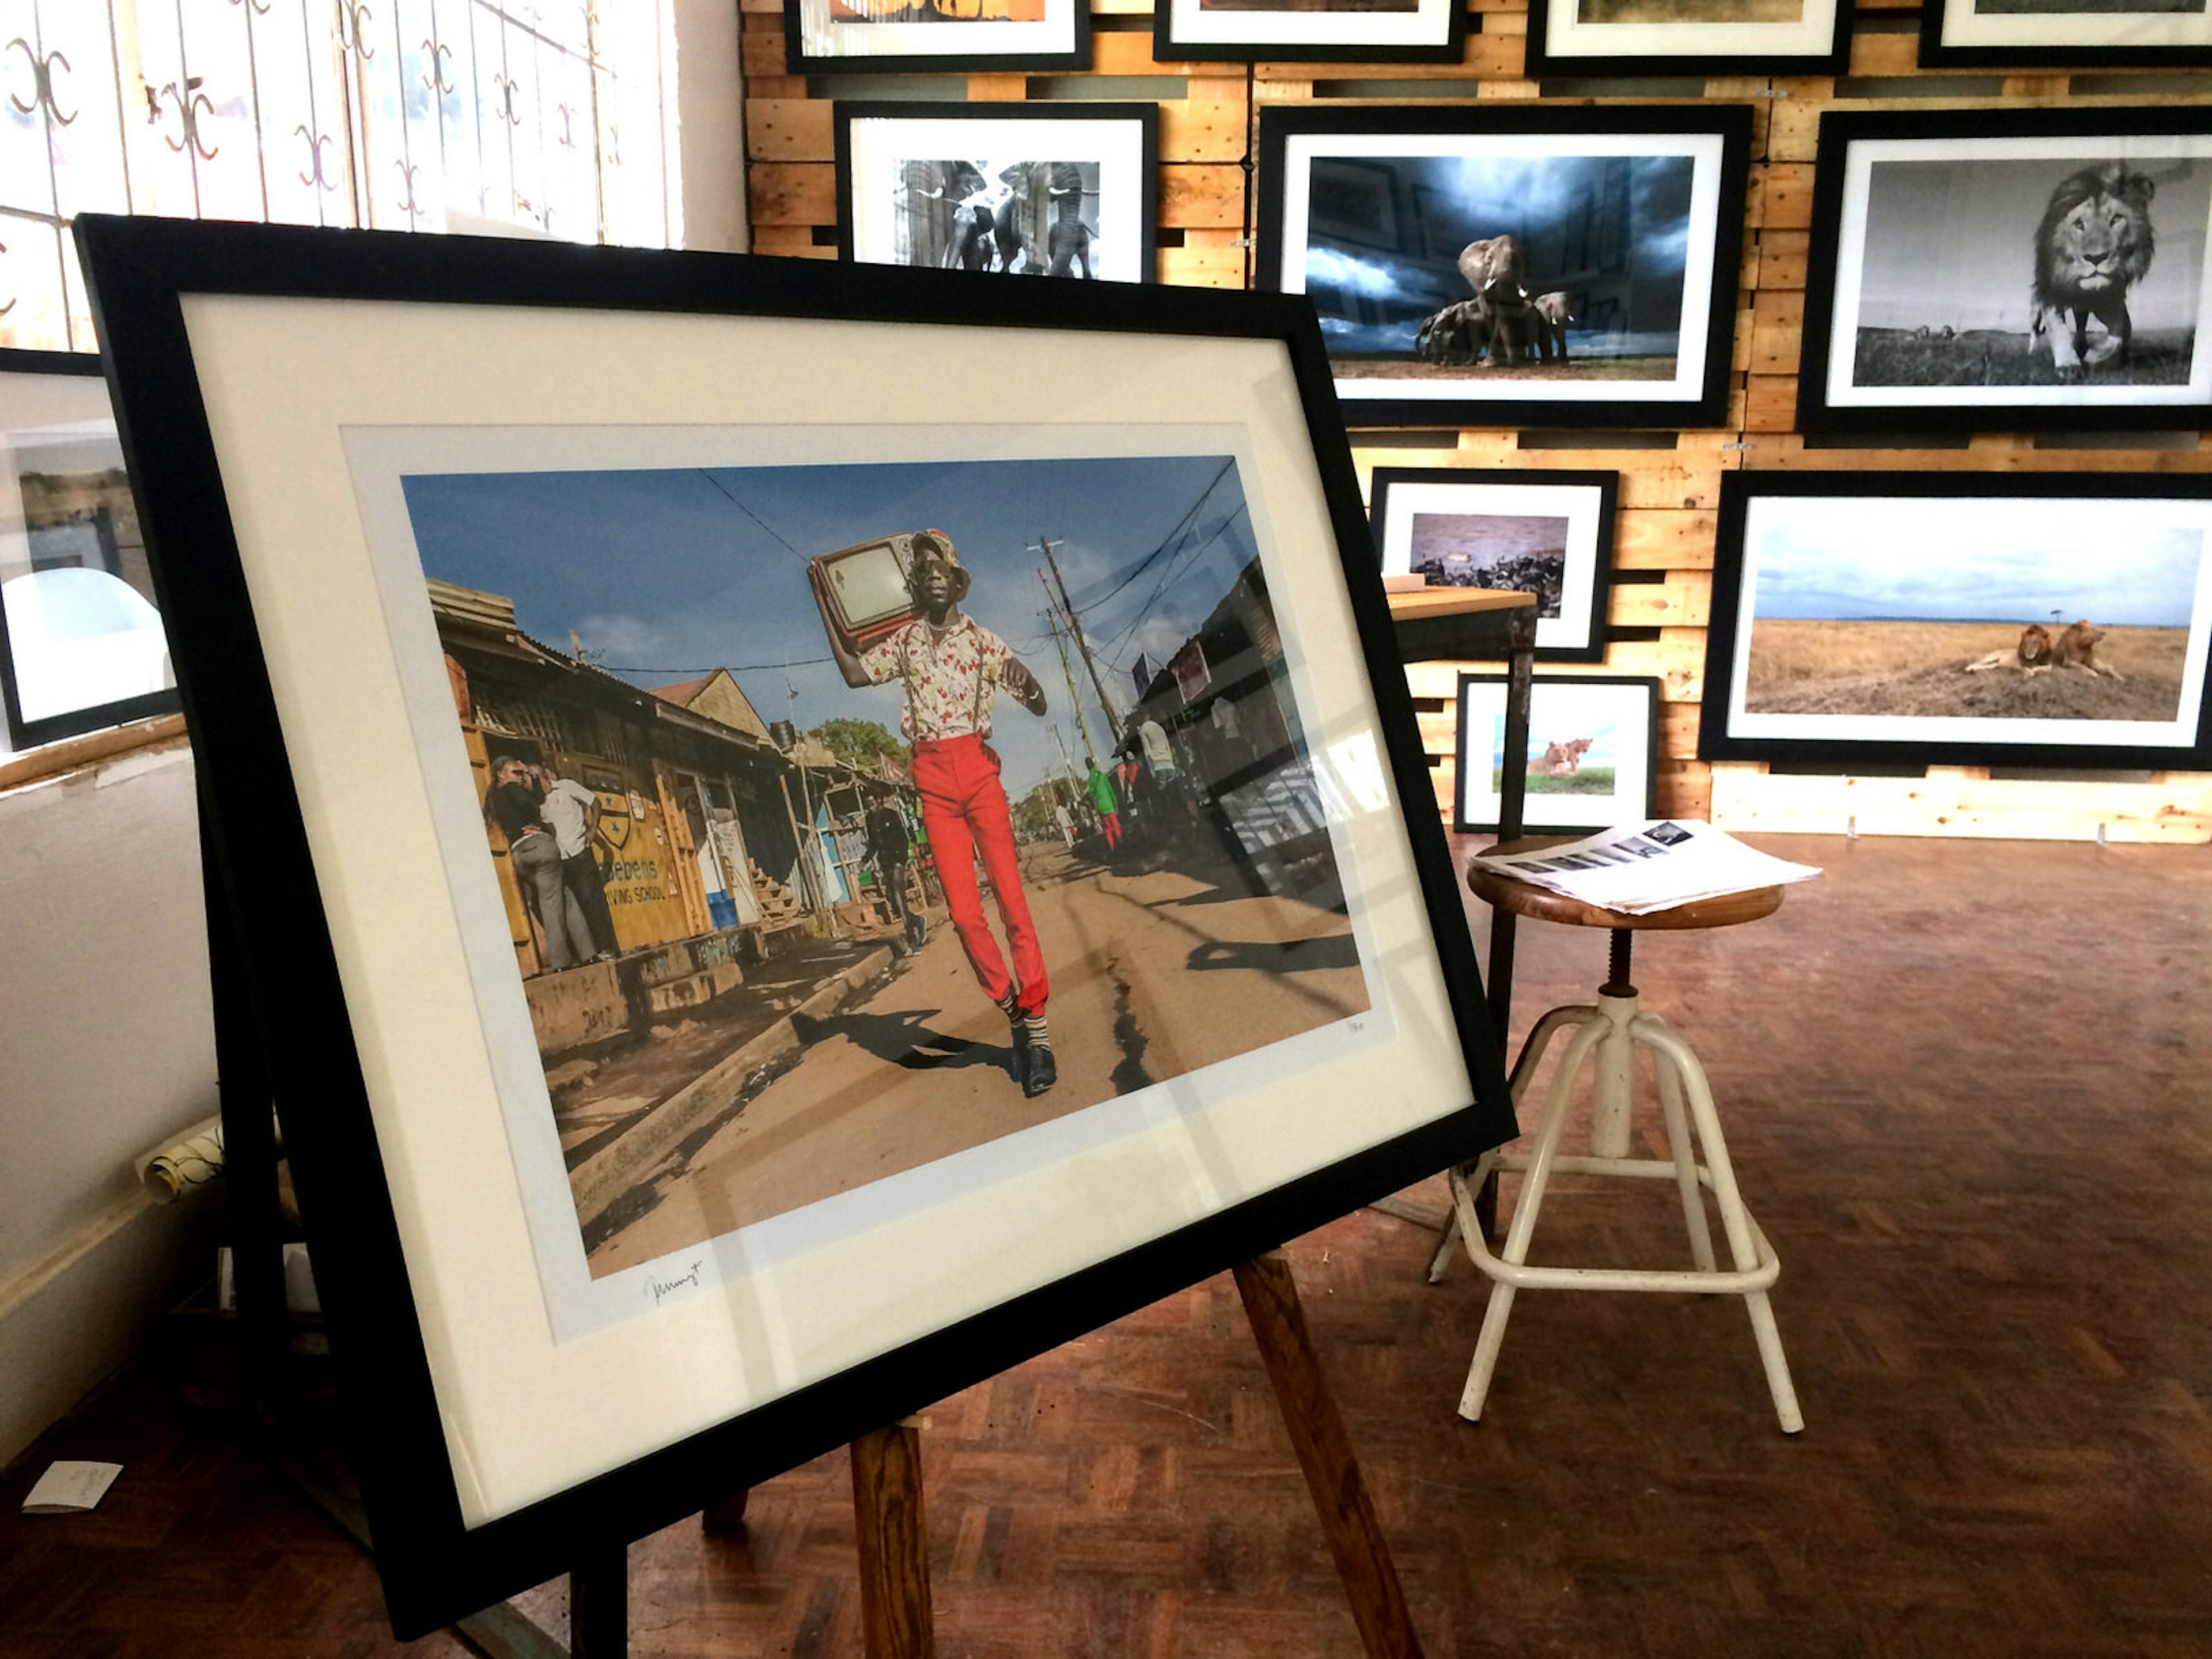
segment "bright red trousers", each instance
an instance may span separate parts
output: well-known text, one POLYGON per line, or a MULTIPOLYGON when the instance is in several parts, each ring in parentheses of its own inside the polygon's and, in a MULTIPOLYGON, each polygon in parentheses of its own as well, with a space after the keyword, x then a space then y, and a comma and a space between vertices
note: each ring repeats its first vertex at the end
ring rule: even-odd
POLYGON ((1042 1012, 1048 994, 1047 973, 1024 890, 998 756, 977 736, 916 741, 913 770, 927 830, 954 927, 982 989, 993 1001, 1002 1000, 1012 983, 1020 985, 1019 1006, 1024 1014, 1042 1012), (978 853, 992 884, 1012 959, 1012 977, 983 912, 974 862, 978 853))

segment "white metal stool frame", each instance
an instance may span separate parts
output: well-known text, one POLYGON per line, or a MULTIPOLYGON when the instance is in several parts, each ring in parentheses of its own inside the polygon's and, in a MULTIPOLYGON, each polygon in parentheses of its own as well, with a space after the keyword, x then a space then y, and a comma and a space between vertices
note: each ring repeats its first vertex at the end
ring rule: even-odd
POLYGON ((1627 975, 1629 934, 1614 930, 1612 975, 1595 1004, 1563 1006, 1547 1012, 1529 1035, 1510 1080, 1516 1109, 1554 1036, 1575 1027, 1546 1095, 1543 1115, 1532 1153, 1486 1152, 1473 1165, 1449 1172, 1455 1214, 1430 1269, 1432 1282, 1441 1278, 1455 1232, 1493 1284, 1459 1412, 1470 1421, 1480 1419, 1516 1291, 1522 1287, 1742 1295, 1781 1427, 1788 1434, 1804 1426, 1766 1291, 1779 1274, 1779 1260, 1741 1201, 1704 1068, 1686 1043, 1656 1015, 1642 1012, 1627 975), (1554 1173, 1676 1180, 1695 1268, 1663 1270, 1529 1267, 1526 1256, 1547 1188, 1554 1173), (1640 1044, 1652 1053, 1669 1158, 1628 1158, 1634 1048, 1640 1044), (1502 1256, 1492 1255, 1474 1200, 1493 1170, 1524 1173, 1502 1256), (1563 1155, 1558 1151, 1577 1075, 1585 1064, 1595 1067, 1591 1156, 1563 1155), (1733 1272, 1718 1269, 1699 1188, 1712 1191, 1733 1261, 1733 1272))

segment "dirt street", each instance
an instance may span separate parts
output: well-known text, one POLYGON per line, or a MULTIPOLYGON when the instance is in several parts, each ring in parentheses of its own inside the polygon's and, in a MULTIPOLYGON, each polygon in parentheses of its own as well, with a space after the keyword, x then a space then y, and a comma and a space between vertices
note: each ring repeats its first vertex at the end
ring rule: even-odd
POLYGON ((1012 1076, 1006 1021, 982 996, 951 927, 943 927, 875 993, 802 1030, 805 1054, 659 1184, 658 1203, 592 1252, 591 1270, 600 1276, 1360 1011, 1368 1004, 1346 917, 1298 901, 1252 896, 1228 868, 1121 874, 1076 860, 1057 847, 1024 848, 1031 904, 1052 984, 1048 1012, 1060 1080, 1049 1094, 1028 1101, 1012 1076))

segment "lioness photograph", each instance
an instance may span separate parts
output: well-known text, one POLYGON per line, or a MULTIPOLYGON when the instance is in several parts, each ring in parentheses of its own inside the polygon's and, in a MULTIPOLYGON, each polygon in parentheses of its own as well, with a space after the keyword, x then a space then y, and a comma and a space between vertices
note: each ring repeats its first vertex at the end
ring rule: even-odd
POLYGON ((1744 592, 1751 614, 1740 708, 1750 714, 2073 722, 2172 722, 2182 717, 2203 690, 2203 641, 2192 626, 2209 602, 2202 504, 2072 501, 1768 500, 1752 504, 1744 592))

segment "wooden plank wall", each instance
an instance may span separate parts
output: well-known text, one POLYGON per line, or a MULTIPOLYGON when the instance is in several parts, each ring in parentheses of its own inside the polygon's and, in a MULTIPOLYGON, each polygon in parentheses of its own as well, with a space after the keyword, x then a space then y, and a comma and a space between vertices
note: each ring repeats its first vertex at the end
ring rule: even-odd
MULTIPOLYGON (((1374 465, 1617 469, 1622 476, 1610 623, 1620 631, 1599 672, 1656 676, 1662 682, 1661 810, 1753 830, 2203 842, 2212 839, 2212 774, 2139 774, 2068 779, 1990 777, 1987 769, 1932 768, 1925 777, 1771 775, 1759 764, 1707 765, 1695 758, 1720 475, 1729 468, 2190 471, 2212 459, 2196 433, 2100 441, 1985 434, 1957 447, 1816 448, 1792 432, 1818 119, 1826 109, 2142 102, 2212 105, 2212 71, 2000 74, 1919 70, 1916 8, 1862 6, 1848 76, 1601 83, 1523 79, 1527 0, 1474 0, 1464 60, 1454 65, 1163 64, 1152 58, 1150 0, 1093 0, 1094 67, 1088 76, 994 74, 931 79, 932 94, 986 100, 1157 98, 1162 112, 1161 281, 1233 288, 1249 283, 1257 108, 1267 103, 1480 100, 1678 101, 1688 96, 1752 102, 1758 114, 1740 280, 1734 392, 1725 430, 1655 434, 1531 433, 1490 428, 1352 434, 1364 488, 1374 465)), ((755 249, 764 253, 835 258, 831 98, 884 96, 890 76, 787 76, 781 0, 741 0, 748 180, 755 249)), ((1452 799, 1454 664, 1424 664, 1409 670, 1443 811, 1452 799)))

